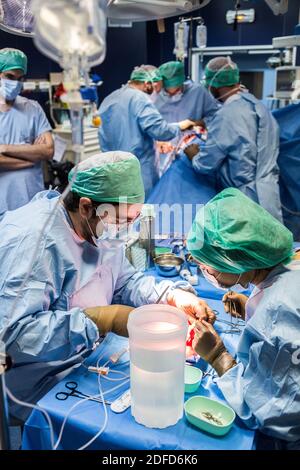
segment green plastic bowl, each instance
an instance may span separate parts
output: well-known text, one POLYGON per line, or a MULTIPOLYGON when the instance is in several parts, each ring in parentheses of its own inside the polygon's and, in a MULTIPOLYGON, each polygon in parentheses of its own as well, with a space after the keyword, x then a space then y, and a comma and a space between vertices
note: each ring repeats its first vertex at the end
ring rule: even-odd
POLYGON ((203 376, 203 372, 198 368, 189 365, 185 365, 185 393, 192 393, 196 392, 202 380, 203 376))
POLYGON ((229 432, 234 422, 236 415, 233 409, 226 405, 218 401, 202 396, 194 396, 187 400, 184 406, 186 418, 190 423, 204 431, 219 436, 223 436, 229 432), (220 424, 208 419, 201 413, 210 413, 215 419, 220 421, 220 424))

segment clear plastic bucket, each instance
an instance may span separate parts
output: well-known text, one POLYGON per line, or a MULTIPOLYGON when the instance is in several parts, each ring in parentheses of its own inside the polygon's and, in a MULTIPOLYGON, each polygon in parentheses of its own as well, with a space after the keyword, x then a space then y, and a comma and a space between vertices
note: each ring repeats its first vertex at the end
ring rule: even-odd
POLYGON ((163 428, 176 424, 183 415, 184 393, 184 373, 186 340, 188 325, 186 315, 178 309, 167 305, 155 304, 141 307, 136 309, 130 314, 128 324, 130 352, 131 410, 133 416, 137 422, 148 427, 163 428))

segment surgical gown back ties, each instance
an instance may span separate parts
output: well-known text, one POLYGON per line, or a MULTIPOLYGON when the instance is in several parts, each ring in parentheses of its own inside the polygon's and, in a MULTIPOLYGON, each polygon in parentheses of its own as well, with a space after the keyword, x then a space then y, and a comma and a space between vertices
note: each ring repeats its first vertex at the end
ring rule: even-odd
MULTIPOLYGON (((0 112, 0 144, 33 144, 37 137, 46 132, 51 131, 51 127, 47 119, 43 110, 37 102, 18 96, 12 108, 7 112, 0 112)), ((37 162, 34 167, 26 169, 11 171, 0 171, 0 186, 1 190, 0 203, 0 221, 7 210, 13 210, 28 203, 36 193, 44 190, 44 182, 41 162, 37 162)))
POLYGON ((176 96, 172 97, 163 90, 154 97, 154 103, 157 108, 163 117, 168 122, 179 122, 186 119, 196 120, 205 119, 208 123, 210 118, 212 118, 220 107, 220 105, 208 91, 202 86, 189 81, 184 83, 183 93, 178 100, 176 96))
MULTIPOLYGON (((85 316, 83 309, 99 305, 104 306, 113 303, 137 306, 149 303, 155 303, 157 296, 169 285, 174 285, 168 280, 155 285, 155 279, 136 272, 127 260, 123 243, 116 240, 106 240, 99 243, 99 249, 78 237, 69 224, 67 213, 60 202, 56 213, 49 222, 41 241, 39 239, 42 229, 59 200, 60 194, 54 191, 45 191, 36 195, 32 202, 19 209, 6 213, 0 225, 0 332, 4 324, 8 325, 4 338, 8 354, 13 358, 14 366, 6 375, 7 385, 19 399, 34 403, 66 375, 75 364, 79 364, 92 349, 99 336, 98 330, 95 324, 85 316), (35 260, 28 280, 15 305, 16 295, 27 275, 33 256, 35 260)), ((24 419, 31 410, 11 404, 10 411, 13 416, 24 419)))
POLYGON ((282 216, 279 187, 279 172, 277 162, 279 151, 279 128, 273 116, 262 103, 249 93, 244 92, 233 95, 225 102, 208 125, 208 137, 205 145, 193 160, 194 169, 201 174, 215 175, 222 188, 235 187, 239 189, 252 199, 257 202, 279 220, 282 221, 282 216))
POLYGON ((145 187, 146 197, 158 179, 158 172, 155 165, 155 156, 154 141, 169 141, 179 134, 179 128, 178 124, 168 124, 162 117, 155 107, 146 93, 126 85, 109 95, 102 103, 99 110, 102 122, 99 133, 101 150, 105 152, 108 151, 118 150, 127 151, 132 153, 139 158, 141 165, 143 179, 145 187))
POLYGON ((237 353, 238 364, 218 379, 218 385, 230 405, 250 428, 257 429, 270 436, 289 442, 288 446, 300 449, 300 308, 299 297, 300 275, 300 261, 295 260, 285 266, 281 265, 273 269, 268 276, 253 292, 246 305, 246 325, 239 342, 237 353))

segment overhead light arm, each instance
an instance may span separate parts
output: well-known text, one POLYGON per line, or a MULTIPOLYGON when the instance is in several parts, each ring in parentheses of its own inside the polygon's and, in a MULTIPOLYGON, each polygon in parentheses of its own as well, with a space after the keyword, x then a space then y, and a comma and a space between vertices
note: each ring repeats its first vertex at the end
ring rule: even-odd
POLYGON ((271 9, 275 15, 283 15, 286 13, 287 13, 289 5, 289 0, 265 0, 265 1, 271 9))
POLYGON ((172 7, 176 6, 179 9, 185 10, 187 9, 191 9, 193 5, 192 4, 189 0, 176 0, 175 2, 164 0, 124 0, 120 3, 124 4, 129 3, 152 5, 161 6, 172 7))

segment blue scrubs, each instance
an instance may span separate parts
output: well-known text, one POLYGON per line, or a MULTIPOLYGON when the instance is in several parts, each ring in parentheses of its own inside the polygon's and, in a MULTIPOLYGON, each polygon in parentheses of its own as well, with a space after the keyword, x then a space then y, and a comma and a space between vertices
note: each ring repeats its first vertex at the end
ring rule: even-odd
POLYGON ((282 215, 279 188, 279 172, 277 162, 279 151, 279 128, 273 116, 262 103, 249 93, 243 92, 234 95, 227 100, 208 124, 208 137, 205 145, 193 160, 193 167, 198 173, 215 177, 222 189, 229 187, 236 187, 271 213, 276 218, 282 222, 282 215))
POLYGON ((299 297, 300 275, 300 261, 295 260, 285 266, 281 265, 273 269, 268 276, 253 292, 246 305, 246 316, 247 322, 239 343, 237 354, 238 365, 231 369, 218 380, 218 385, 228 402, 234 409, 241 419, 252 429, 260 429, 264 434, 289 442, 288 447, 300 449, 300 308, 299 297))
POLYGON ((99 132, 101 150, 104 152, 109 151, 119 150, 131 152, 140 160, 146 195, 147 196, 158 179, 158 171, 155 165, 155 157, 154 140, 168 141, 177 136, 180 130, 178 124, 167 124, 155 107, 146 93, 126 85, 109 95, 102 103, 99 110, 102 121, 102 125, 99 132))
MULTIPOLYGON (((15 101, 13 107, 7 112, 0 112, 0 144, 33 144, 36 139, 45 132, 51 131, 51 127, 42 108, 37 102, 18 96, 15 101)), ((42 167, 42 163, 38 162, 31 168, 12 171, 0 171, 0 221, 6 211, 16 209, 28 203, 36 193, 44 189, 44 181, 42 167)))
MULTIPOLYGON (((88 307, 109 305, 113 303, 137 306, 156 302, 158 295, 168 286, 180 286, 169 281, 163 281, 156 285, 155 279, 136 272, 125 256, 124 245, 120 240, 106 240, 99 242, 99 248, 79 238, 72 228, 66 211, 60 201, 57 207, 60 195, 54 191, 45 191, 36 195, 32 202, 14 211, 7 212, 0 224, 0 332, 5 327, 4 340, 8 354, 13 358, 14 366, 6 375, 6 384, 19 399, 34 403, 39 399, 70 371, 73 366, 81 363, 84 357, 89 354, 99 337, 99 332, 95 324, 85 315, 83 310, 88 307), (16 304, 16 296, 28 272, 32 259, 34 260, 28 281, 23 287, 16 304), (57 205, 56 214, 49 218, 57 205), (43 227, 45 231, 40 239, 43 227)), ((10 413, 23 420, 32 411, 11 403, 10 413)))
POLYGON ((197 120, 205 119, 208 123, 210 118, 212 118, 219 108, 220 104, 214 98, 203 86, 194 83, 188 80, 184 85, 182 95, 176 95, 173 97, 163 90, 155 97, 155 105, 163 117, 168 122, 179 122, 186 119, 197 120))

